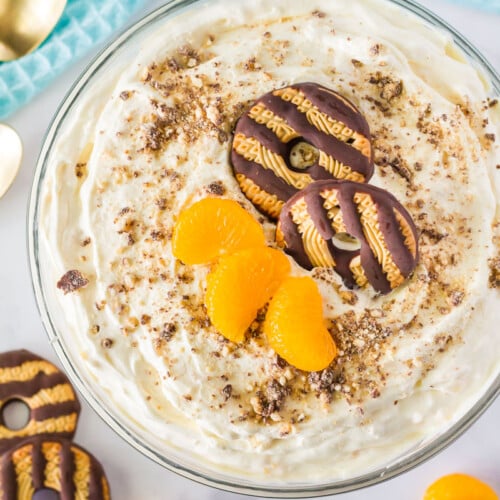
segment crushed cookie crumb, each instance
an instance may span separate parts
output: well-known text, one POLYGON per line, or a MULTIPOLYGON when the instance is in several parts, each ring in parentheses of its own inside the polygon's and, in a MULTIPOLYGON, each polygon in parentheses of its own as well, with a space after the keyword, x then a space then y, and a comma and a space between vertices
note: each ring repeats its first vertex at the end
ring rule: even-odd
POLYGON ((112 347, 114 343, 115 342, 111 339, 109 338, 105 338, 101 340, 101 346, 106 349, 108 349, 112 347))
POLYGON ((77 178, 82 178, 86 176, 87 174, 87 163, 77 163, 75 166, 75 174, 77 178))
POLYGON ((308 377, 308 381, 312 390, 316 391, 319 393, 324 393, 328 396, 327 400, 330 401, 331 400, 331 396, 338 386, 340 384, 345 383, 345 378, 331 368, 327 368, 319 372, 313 372, 309 373, 308 377))
POLYGON ((490 288, 500 288, 500 257, 496 257, 489 260, 490 273, 489 278, 489 284, 490 288))
POLYGON ((413 180, 413 174, 403 159, 399 157, 397 157, 388 164, 393 170, 393 171, 399 175, 409 183, 407 184, 412 184, 413 180))
POLYGON ((226 189, 222 181, 216 181, 208 185, 207 190, 209 194, 212 194, 218 196, 222 196, 226 193, 226 189))
POLYGON ((81 272, 77 270, 70 270, 65 273, 57 283, 57 288, 61 289, 65 294, 78 290, 87 286, 89 282, 89 280, 83 276, 81 272))
POLYGON ((247 71, 258 71, 262 69, 262 66, 258 63, 257 62, 256 57, 250 57, 244 64, 244 69, 247 71))
POLYGON ((131 211, 130 207, 125 207, 121 209, 118 214, 118 217, 120 217, 130 212, 132 212, 131 211))
POLYGON ((170 57, 172 58, 167 59, 166 64, 167 68, 171 71, 175 73, 181 69, 181 67, 174 57, 170 57))
POLYGON ((226 402, 228 400, 231 398, 233 390, 233 388, 231 384, 226 384, 228 385, 225 385, 221 392, 222 392, 223 395, 226 402))
POLYGON ((155 203, 159 210, 166 210, 168 207, 168 201, 166 198, 162 197, 155 200, 155 203))
POLYGON ((380 90, 379 97, 388 102, 389 102, 398 97, 402 94, 403 90, 403 84, 402 80, 395 79, 391 76, 382 74, 381 72, 377 72, 371 75, 369 82, 370 83, 377 86, 380 90))
POLYGON ((287 361, 277 354, 276 353, 275 363, 278 368, 283 369, 287 367, 288 365, 287 361))
POLYGON ((459 306, 462 302, 464 298, 465 294, 463 291, 459 290, 454 290, 450 292, 450 299, 453 306, 459 306))
POLYGON ((290 394, 290 390, 287 386, 283 386, 275 379, 270 380, 265 388, 257 391, 256 396, 251 399, 251 402, 254 412, 258 415, 264 418, 269 418, 274 413, 280 410, 286 398, 290 394))
POLYGON ((448 236, 446 233, 439 233, 438 231, 431 228, 422 228, 420 232, 422 236, 427 237, 431 242, 435 243, 439 243, 440 241, 448 236))
POLYGON ((100 331, 100 326, 96 324, 92 326, 91 326, 89 330, 89 333, 92 335, 97 335, 100 331))
POLYGON ((312 13, 313 16, 321 19, 326 17, 326 13, 322 11, 315 9, 312 13))
POLYGON ((166 235, 165 234, 163 231, 159 230, 151 230, 150 234, 153 241, 160 241, 164 240, 166 235))
POLYGON ((130 98, 131 94, 131 92, 129 91, 123 91, 119 94, 119 98, 124 101, 128 100, 130 98))
POLYGON ((163 340, 167 341, 167 342, 171 340, 178 329, 177 325, 173 323, 165 323, 162 330, 160 334, 160 338, 163 340))

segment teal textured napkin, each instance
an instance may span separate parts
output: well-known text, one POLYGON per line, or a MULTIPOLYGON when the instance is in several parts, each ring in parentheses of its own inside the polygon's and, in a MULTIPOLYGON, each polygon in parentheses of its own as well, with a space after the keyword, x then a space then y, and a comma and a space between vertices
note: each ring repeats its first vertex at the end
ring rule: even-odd
POLYGON ((16 61, 0 63, 0 118, 4 118, 26 103, 39 91, 45 87, 59 74, 74 61, 88 51, 92 46, 108 37, 123 25, 138 6, 143 3, 143 0, 69 0, 61 18, 50 36, 36 51, 16 61))
POLYGON ((459 4, 468 7, 477 8, 481 9, 498 14, 500 14, 500 0, 448 0, 452 3, 459 4))

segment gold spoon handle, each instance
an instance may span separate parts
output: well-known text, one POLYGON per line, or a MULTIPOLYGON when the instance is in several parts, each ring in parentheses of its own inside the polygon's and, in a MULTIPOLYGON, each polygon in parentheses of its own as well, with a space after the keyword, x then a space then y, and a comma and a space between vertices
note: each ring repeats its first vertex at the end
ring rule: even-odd
POLYGON ((37 48, 49 35, 53 30, 62 14, 66 4, 66 0, 46 0, 42 2, 38 0, 3 0, 3 4, 0 10, 0 63, 14 60, 24 56, 37 48))
POLYGON ((4 195, 12 184, 17 175, 21 164, 23 153, 23 147, 22 142, 17 132, 8 125, 0 123, 0 198, 4 195))

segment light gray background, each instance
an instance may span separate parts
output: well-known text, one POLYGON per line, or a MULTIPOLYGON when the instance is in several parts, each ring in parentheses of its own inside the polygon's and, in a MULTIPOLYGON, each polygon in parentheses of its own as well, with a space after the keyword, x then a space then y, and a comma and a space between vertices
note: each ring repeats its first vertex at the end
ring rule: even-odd
MULTIPOLYGON (((44 134, 53 114, 72 83, 92 58, 92 54, 75 64, 43 93, 23 109, 6 121, 21 133, 25 148, 25 155, 20 174, 11 189, 0 202, 0 351, 26 347, 57 363, 56 357, 41 326, 32 292, 28 268, 26 246, 26 209, 35 163, 44 134)), ((110 482, 114 499, 123 500, 225 500, 243 498, 238 495, 223 492, 191 482, 164 469, 141 455, 112 432, 97 416, 84 401, 76 441, 96 455, 104 465, 110 482)), ((339 500, 406 500, 421 499, 426 486, 441 475, 457 471, 467 472, 484 479, 500 493, 500 433, 497 426, 500 421, 500 401, 497 400, 470 430, 442 453, 414 470, 380 485, 359 491, 335 496, 339 500)), ((500 17, 464 8, 442 0, 421 0, 425 4, 463 33, 483 52, 496 68, 500 71, 500 17)), ((141 17, 148 11, 162 4, 162 0, 149 0, 135 18, 141 17)))

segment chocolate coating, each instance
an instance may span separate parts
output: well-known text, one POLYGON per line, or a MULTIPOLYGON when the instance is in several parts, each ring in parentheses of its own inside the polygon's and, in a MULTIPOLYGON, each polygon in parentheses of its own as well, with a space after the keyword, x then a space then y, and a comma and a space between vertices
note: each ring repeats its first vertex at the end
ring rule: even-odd
POLYGON ((418 261, 418 251, 417 230, 410 215, 392 194, 378 187, 354 182, 329 180, 314 182, 288 200, 281 211, 277 231, 277 242, 305 269, 328 265, 334 268, 348 287, 363 286, 369 283, 377 291, 384 294, 389 292, 401 284, 413 273, 418 261), (331 239, 340 234, 346 234, 356 238, 360 246, 359 250, 342 248, 331 239))
POLYGON ((110 500, 110 494, 109 485, 101 464, 87 451, 66 439, 60 438, 36 436, 23 441, 15 447, 4 453, 0 460, 0 500, 14 500, 20 498, 32 498, 33 493, 45 489, 52 489, 60 493, 61 500, 72 500, 76 498, 86 498, 90 500, 110 500))
POLYGON ((370 131, 366 119, 352 103, 338 93, 315 83, 299 83, 280 89, 274 90, 260 97, 238 121, 235 128, 231 154, 231 160, 235 174, 245 195, 262 211, 272 218, 277 218, 282 206, 292 195, 316 180, 345 179, 361 182, 367 182, 373 174, 373 164, 370 131), (304 143, 310 146, 310 158, 299 166, 293 165, 290 156, 296 146, 304 143))
POLYGON ((0 410, 11 401, 16 400, 22 401, 28 406, 30 411, 29 422, 25 427, 15 430, 7 428, 0 412, 0 452, 17 445, 21 441, 28 437, 38 435, 72 438, 75 432, 80 410, 80 404, 68 378, 56 366, 40 357, 26 350, 17 350, 0 354, 0 410))

